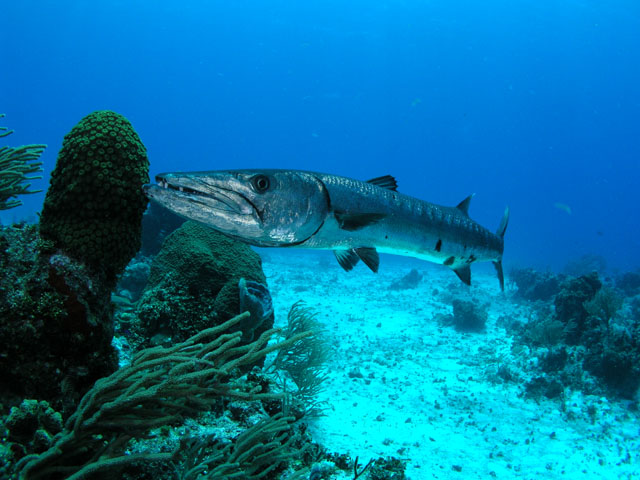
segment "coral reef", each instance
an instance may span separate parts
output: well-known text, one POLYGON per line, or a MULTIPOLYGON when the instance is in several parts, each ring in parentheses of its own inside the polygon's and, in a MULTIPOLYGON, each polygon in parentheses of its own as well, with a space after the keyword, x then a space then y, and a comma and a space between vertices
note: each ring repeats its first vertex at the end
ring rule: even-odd
MULTIPOLYGON (((240 280, 266 285, 266 279, 262 270, 260 257, 249 247, 196 222, 186 222, 166 239, 160 253, 155 257, 151 266, 149 281, 138 304, 136 312, 140 322, 135 331, 144 344, 165 344, 183 340, 201 330, 219 324, 221 320, 240 313, 240 280)), ((266 318, 252 318, 245 327, 245 339, 255 338, 273 325, 273 312, 266 318)))
POLYGON ((549 399, 559 398, 564 389, 563 385, 558 381, 554 379, 551 379, 545 376, 536 376, 525 384, 525 391, 528 396, 537 399, 543 397, 543 396, 549 399))
POLYGON ((422 275, 415 269, 411 269, 410 272, 400 279, 393 282, 389 287, 390 290, 400 290, 411 289, 416 288, 422 279, 422 275))
MULTIPOLYGON (((302 332, 281 342, 266 346, 276 330, 267 331, 249 345, 240 346, 241 333, 232 329, 249 314, 245 313, 204 331, 170 348, 156 347, 140 351, 130 365, 99 381, 82 399, 75 413, 67 419, 63 431, 55 436, 51 448, 41 455, 26 455, 15 466, 25 480, 41 478, 93 478, 104 471, 114 476, 132 464, 153 462, 166 463, 177 458, 178 446, 168 451, 131 453, 129 442, 132 437, 143 438, 154 428, 183 423, 183 417, 208 410, 223 398, 234 398, 245 401, 269 400, 283 396, 254 389, 237 379, 237 367, 252 364, 274 351, 290 348, 310 334, 302 332)), ((259 422, 236 438, 232 445, 212 444, 214 453, 191 467, 183 478, 225 478, 240 475, 246 479, 259 478, 260 471, 275 469, 299 452, 291 452, 290 426, 295 420, 280 413, 259 422), (204 470, 210 470, 210 476, 200 477, 204 470)))
POLYGON ((372 465, 370 469, 368 478, 371 480, 405 480, 406 461, 391 457, 379 458, 370 464, 372 465))
MULTIPOLYGON (((204 439, 199 438, 183 440, 184 464, 178 468, 181 480, 223 480, 237 478, 252 480, 266 478, 283 471, 283 466, 301 457, 307 445, 300 449, 295 446, 299 436, 294 433, 293 419, 279 414, 261 420, 238 436, 233 442, 223 443, 214 438, 204 439)), ((288 480, 307 478, 308 472, 305 468, 286 476, 288 480)))
POLYGON ((486 306, 480 306, 475 302, 467 300, 455 299, 452 302, 453 312, 453 316, 449 317, 449 322, 453 325, 456 330, 463 332, 479 332, 484 331, 488 315, 486 306))
POLYGON ((563 283, 560 291, 556 296, 554 300, 556 318, 565 325, 565 339, 567 343, 574 345, 578 344, 582 335, 585 330, 585 322, 588 316, 588 313, 584 305, 594 297, 602 285, 597 273, 593 273, 576 278, 572 278, 567 280, 563 283))
POLYGON ((312 332, 295 344, 292 348, 279 350, 269 370, 280 372, 278 378, 281 388, 286 391, 290 391, 294 398, 300 401, 304 409, 300 416, 306 416, 321 415, 323 408, 316 398, 321 391, 322 387, 328 376, 327 368, 331 353, 331 348, 313 310, 306 306, 304 302, 300 301, 293 305, 288 314, 287 325, 282 334, 283 341, 294 338, 303 332, 312 332), (291 390, 288 386, 288 382, 292 382, 295 388, 291 390))
POLYGON ((526 328, 522 330, 521 334, 527 344, 536 346, 551 347, 555 346, 562 342, 564 338, 564 324, 552 316, 531 317, 527 323, 526 328))
POLYGON ((560 291, 560 278, 550 272, 539 272, 530 268, 513 268, 509 274, 509 278, 517 285, 517 296, 524 299, 532 301, 546 301, 551 299, 560 291))
POLYGON ((536 398, 542 396, 556 398, 568 387, 592 394, 602 394, 607 393, 629 399, 633 398, 640 386, 640 325, 639 316, 632 299, 628 308, 623 309, 624 301, 619 292, 608 286, 603 285, 597 273, 593 272, 588 275, 567 279, 554 299, 555 312, 541 312, 531 317, 524 326, 509 326, 516 335, 519 341, 532 348, 532 354, 537 359, 536 369, 544 375, 535 375, 526 385, 526 394, 536 398))
POLYGON ((97 274, 104 276, 105 283, 113 287, 117 278, 141 246, 141 221, 148 201, 142 190, 142 186, 149 182, 147 156, 145 147, 127 119, 112 111, 97 111, 86 116, 65 136, 46 196, 40 222, 41 235, 52 242, 55 248, 84 263, 97 274))
POLYGON ((14 457, 21 458, 28 453, 42 453, 51 447, 53 436, 62 431, 63 425, 62 415, 49 406, 48 402, 28 399, 22 401, 21 405, 12 407, 9 415, 4 423, 7 433, 6 438, 14 457))
POLYGON ((111 346, 112 331, 112 309, 109 290, 87 271, 83 265, 61 254, 43 256, 39 250, 50 248, 39 238, 36 226, 24 224, 0 228, 0 269, 3 273, 0 277, 0 337, 7 340, 0 343, 0 402, 14 405, 24 398, 34 398, 48 401, 52 407, 64 413, 74 408, 78 399, 97 379, 113 372, 117 365, 115 352, 111 346))
POLYGON ((628 296, 632 296, 636 295, 640 293, 640 272, 636 271, 637 272, 627 272, 617 277, 615 283, 617 288, 624 292, 628 296))
MULTIPOLYGON (((43 178, 40 176, 27 176, 42 171, 42 163, 38 160, 47 145, 27 145, 18 147, 0 147, 0 210, 4 210, 16 207, 23 203, 17 198, 20 195, 37 193, 42 190, 30 190, 31 185, 27 182, 43 178)), ((0 127, 0 138, 5 137, 13 133, 13 130, 9 130, 5 127, 0 127)), ((4 118, 5 114, 0 114, 0 118, 4 118)))
POLYGON ((581 339, 585 348, 584 368, 602 380, 607 386, 618 394, 626 398, 631 398, 640 385, 640 326, 637 318, 618 318, 617 314, 623 304, 623 300, 614 289, 602 287, 591 301, 585 303, 584 307, 588 314, 586 323, 587 327, 581 339))
POLYGON ((591 274, 591 273, 595 272, 603 276, 607 269, 607 263, 605 258, 600 255, 592 254, 585 254, 578 258, 568 261, 564 269, 564 273, 571 276, 577 277, 591 274))

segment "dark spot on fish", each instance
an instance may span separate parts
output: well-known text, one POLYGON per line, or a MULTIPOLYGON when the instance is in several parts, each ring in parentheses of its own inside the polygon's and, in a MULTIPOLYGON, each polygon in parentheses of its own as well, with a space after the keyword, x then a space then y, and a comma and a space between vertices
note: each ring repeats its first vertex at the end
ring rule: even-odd
POLYGON ((470 255, 466 262, 468 264, 470 264, 476 261, 477 260, 477 256, 476 258, 474 254, 470 255))
POLYGON ((443 263, 444 265, 448 266, 452 265, 455 261, 455 257, 451 256, 452 257, 448 257, 443 263))
POLYGON ((388 235, 385 235, 385 239, 388 239, 388 235))
POLYGON ((443 240, 439 239, 436 244, 435 249, 438 252, 442 251, 441 250, 442 245, 442 241, 443 240))

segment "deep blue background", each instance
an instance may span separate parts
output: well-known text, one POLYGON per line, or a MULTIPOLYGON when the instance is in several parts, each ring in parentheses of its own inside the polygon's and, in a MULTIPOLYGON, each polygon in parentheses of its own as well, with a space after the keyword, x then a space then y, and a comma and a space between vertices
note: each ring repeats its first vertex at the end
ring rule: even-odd
MULTIPOLYGON (((638 195, 640 170, 640 1, 601 1, 503 0, 471 1, 437 0, 200 1, 125 0, 107 2, 23 0, 3 3, 0 13, 0 113, 8 114, 2 124, 17 131, 1 144, 46 143, 50 146, 44 156, 46 175, 53 169, 62 138, 83 116, 97 109, 113 109, 129 118, 149 150, 152 171, 269 167, 319 170, 364 179, 389 173, 397 176, 401 191, 440 204, 454 204, 475 191, 471 217, 492 228, 497 227, 506 203, 512 208, 512 221, 507 232, 505 263, 560 268, 568 261, 585 253, 602 254, 613 268, 632 269, 640 265, 638 195), (559 202, 571 206, 571 214, 553 205, 559 202)), ((4 222, 39 211, 45 194, 24 197, 25 206, 2 213, 4 222)))

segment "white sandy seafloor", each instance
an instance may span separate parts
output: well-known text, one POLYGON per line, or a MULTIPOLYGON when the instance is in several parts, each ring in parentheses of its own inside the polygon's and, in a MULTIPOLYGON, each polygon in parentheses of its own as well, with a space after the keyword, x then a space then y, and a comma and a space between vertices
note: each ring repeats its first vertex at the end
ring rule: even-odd
MULTIPOLYGON (((566 391, 563 399, 535 401, 524 396, 521 384, 496 382, 494 372, 501 363, 515 361, 511 353, 512 339, 495 323, 499 316, 527 317, 528 305, 512 303, 510 291, 501 295, 492 266, 473 266, 473 287, 465 287, 448 269, 417 260, 382 255, 379 273, 374 275, 361 262, 352 272, 343 272, 331 253, 259 249, 276 310, 276 325, 284 325, 291 305, 301 299, 316 311, 335 350, 322 399, 328 403, 327 415, 311 421, 310 430, 315 441, 325 446, 329 451, 358 456, 362 465, 372 458, 392 456, 407 460, 408 479, 567 478, 640 478, 640 416, 621 402, 566 391), (490 304, 486 333, 461 333, 438 322, 438 315, 451 313, 451 295, 490 304), (424 276, 417 289, 391 291, 388 286, 408 273, 414 267, 424 276)), ((526 378, 526 365, 510 365, 526 378)))

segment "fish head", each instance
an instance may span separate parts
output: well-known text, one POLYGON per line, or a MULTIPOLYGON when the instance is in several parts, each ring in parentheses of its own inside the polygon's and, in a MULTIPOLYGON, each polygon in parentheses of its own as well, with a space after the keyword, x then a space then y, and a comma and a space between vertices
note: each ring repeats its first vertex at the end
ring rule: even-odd
POLYGON ((320 229, 329 211, 329 198, 324 184, 310 172, 275 170, 235 170, 231 171, 185 172, 164 173, 156 176, 157 185, 145 185, 145 192, 149 198, 181 216, 207 225, 227 235, 256 246, 288 246, 302 243, 320 229))

